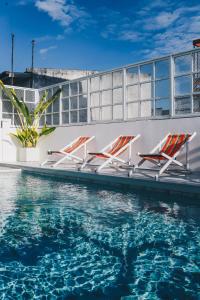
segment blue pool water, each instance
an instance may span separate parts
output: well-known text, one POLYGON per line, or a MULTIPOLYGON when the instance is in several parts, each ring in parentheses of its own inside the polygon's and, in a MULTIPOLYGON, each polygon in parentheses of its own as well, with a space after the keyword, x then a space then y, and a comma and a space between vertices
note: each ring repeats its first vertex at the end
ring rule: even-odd
POLYGON ((185 300, 200 299, 200 206, 188 199, 179 199, 163 194, 144 193, 115 190, 110 190, 99 186, 58 181, 53 178, 39 177, 17 173, 5 173, 0 175, 0 299, 60 299, 73 300, 168 299, 185 300))

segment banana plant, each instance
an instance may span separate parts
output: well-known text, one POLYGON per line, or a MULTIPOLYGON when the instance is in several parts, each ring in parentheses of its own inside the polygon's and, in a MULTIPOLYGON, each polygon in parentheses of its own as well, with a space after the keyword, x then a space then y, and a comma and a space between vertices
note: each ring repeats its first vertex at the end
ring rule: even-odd
POLYGON ((40 120, 43 115, 48 107, 56 100, 57 100, 61 92, 61 88, 57 90, 52 97, 48 98, 48 93, 45 91, 42 97, 36 106, 33 112, 30 112, 25 102, 19 99, 16 94, 14 89, 6 87, 0 79, 0 86, 2 90, 7 96, 16 110, 19 117, 20 123, 19 128, 17 128, 15 133, 10 134, 15 137, 21 143, 22 147, 27 148, 35 148, 40 138, 49 134, 53 132, 57 127, 47 127, 46 124, 40 129, 40 120))

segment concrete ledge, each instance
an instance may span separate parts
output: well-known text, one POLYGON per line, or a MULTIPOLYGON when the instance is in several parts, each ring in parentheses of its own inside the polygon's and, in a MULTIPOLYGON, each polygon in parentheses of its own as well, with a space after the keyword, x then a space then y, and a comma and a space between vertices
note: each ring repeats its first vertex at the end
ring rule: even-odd
POLYGON ((43 167, 37 166, 33 166, 21 163, 0 163, 0 166, 18 169, 20 168, 23 172, 32 174, 36 174, 48 176, 52 176, 60 179, 64 179, 76 182, 82 182, 100 184, 107 187, 116 187, 122 189, 130 189, 149 190, 161 192, 166 192, 169 194, 182 194, 186 195, 190 197, 200 197, 200 176, 198 175, 184 179, 176 177, 161 177, 159 181, 155 181, 153 178, 145 177, 146 176, 139 177, 136 175, 130 178, 123 174, 116 175, 116 174, 98 174, 90 172, 80 172, 76 170, 56 168, 43 167))

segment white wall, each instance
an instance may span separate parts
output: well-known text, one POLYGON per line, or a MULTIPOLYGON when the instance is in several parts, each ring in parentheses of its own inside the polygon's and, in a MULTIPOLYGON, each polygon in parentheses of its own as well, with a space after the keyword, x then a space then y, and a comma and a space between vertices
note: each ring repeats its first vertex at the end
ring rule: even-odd
POLYGON ((133 161, 137 163, 138 159, 137 152, 148 153, 168 132, 175 133, 192 133, 196 130, 197 135, 190 145, 190 157, 191 169, 200 171, 200 117, 193 117, 189 118, 182 118, 159 120, 141 120, 130 122, 123 122, 91 125, 60 127, 57 128, 55 132, 41 141, 39 145, 40 146, 41 160, 45 159, 47 150, 57 150, 61 148, 66 144, 70 142, 78 136, 83 135, 96 136, 95 142, 89 150, 99 150, 120 134, 131 135, 141 134, 141 138, 134 144, 133 151, 133 161))

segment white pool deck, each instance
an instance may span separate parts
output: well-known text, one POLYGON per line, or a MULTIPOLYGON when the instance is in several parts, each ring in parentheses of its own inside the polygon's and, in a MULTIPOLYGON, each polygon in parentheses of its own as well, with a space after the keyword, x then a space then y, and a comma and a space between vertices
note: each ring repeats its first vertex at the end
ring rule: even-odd
POLYGON ((116 171, 112 169, 108 169, 103 172, 98 174, 91 170, 87 169, 83 171, 78 171, 76 167, 72 165, 63 164, 58 167, 54 168, 48 166, 42 167, 37 163, 21 163, 17 162, 15 163, 5 162, 0 164, 0 172, 6 172, 8 171, 13 172, 20 171, 31 174, 36 174, 48 176, 52 176, 58 178, 80 182, 85 182, 99 184, 103 185, 105 187, 113 186, 123 189, 129 189, 156 190, 162 192, 166 192, 170 194, 183 194, 192 197, 200 198, 200 173, 194 173, 186 175, 184 174, 180 174, 162 175, 157 182, 154 177, 155 173, 150 171, 141 171, 134 173, 132 177, 128 177, 128 171, 126 170, 116 171))

